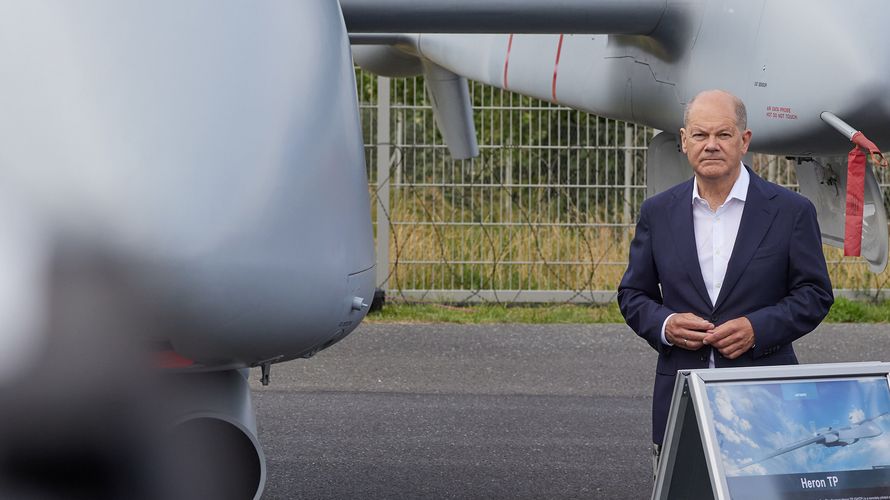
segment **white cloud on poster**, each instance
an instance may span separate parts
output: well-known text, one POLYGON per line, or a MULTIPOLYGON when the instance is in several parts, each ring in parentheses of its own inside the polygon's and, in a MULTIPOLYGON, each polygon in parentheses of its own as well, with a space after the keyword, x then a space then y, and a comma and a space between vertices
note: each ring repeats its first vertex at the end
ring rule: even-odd
POLYGON ((768 474, 768 472, 766 468, 761 464, 756 464, 747 468, 747 469, 751 474, 756 475, 764 475, 768 474))
POLYGON ((737 444, 745 444, 753 448, 757 449, 759 448, 758 444, 748 437, 738 432, 721 422, 715 422, 715 428, 723 437, 727 441, 737 444))
POLYGON ((724 465, 727 475, 732 476, 764 475, 772 473, 763 465, 758 463, 751 465, 754 459, 749 457, 734 460, 723 454, 724 465))
POLYGON ((731 394, 723 388, 716 390, 714 401, 714 406, 719 417, 726 421, 727 424, 716 422, 718 432, 723 432, 729 441, 737 444, 744 443, 755 448, 760 448, 754 441, 741 433, 746 433, 752 429, 752 425, 748 419, 741 417, 736 411, 736 407, 746 412, 753 408, 753 403, 749 398, 743 397, 735 393, 731 394))
POLYGON ((714 401, 717 412, 721 418, 730 422, 734 422, 736 420, 737 416, 735 412, 734 404, 739 404, 738 400, 734 400, 725 389, 721 388, 716 391, 714 401))

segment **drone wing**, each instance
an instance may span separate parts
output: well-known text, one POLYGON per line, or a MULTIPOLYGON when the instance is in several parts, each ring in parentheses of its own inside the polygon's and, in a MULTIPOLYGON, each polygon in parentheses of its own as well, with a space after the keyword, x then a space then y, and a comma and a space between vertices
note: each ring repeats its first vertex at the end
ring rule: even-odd
MULTIPOLYGON (((477 156, 479 152, 466 79, 470 79, 557 103, 555 70, 541 70, 554 61, 554 55, 560 51, 565 34, 630 35, 651 35, 658 29, 671 24, 667 0, 448 0, 340 0, 356 63, 378 75, 405 76, 422 73, 426 78, 436 121, 453 158, 464 159, 477 156), (515 54, 510 86, 507 82, 510 47, 529 61, 520 61, 515 54), (513 33, 528 36, 550 36, 551 40, 513 38, 513 33), (453 36, 461 34, 477 34, 473 36, 453 36)), ((594 105, 590 110, 609 116, 624 116, 594 105)), ((612 91, 604 88, 600 92, 612 104, 612 91)))

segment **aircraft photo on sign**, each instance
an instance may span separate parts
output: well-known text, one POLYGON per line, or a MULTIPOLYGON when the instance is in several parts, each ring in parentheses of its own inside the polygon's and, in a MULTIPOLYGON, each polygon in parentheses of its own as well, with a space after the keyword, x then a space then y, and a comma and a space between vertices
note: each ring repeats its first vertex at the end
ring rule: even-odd
POLYGON ((890 387, 885 377, 860 378, 730 383, 708 385, 707 394, 713 417, 713 426, 732 498, 805 498, 840 499, 859 495, 890 494, 890 387))

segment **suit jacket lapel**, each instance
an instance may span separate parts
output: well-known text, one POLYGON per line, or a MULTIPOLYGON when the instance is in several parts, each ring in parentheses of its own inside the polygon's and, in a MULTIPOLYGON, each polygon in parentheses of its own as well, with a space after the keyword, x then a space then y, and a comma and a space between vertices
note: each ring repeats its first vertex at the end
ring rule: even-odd
POLYGON ((682 262, 692 284, 708 308, 712 306, 701 272, 694 232, 692 209, 692 180, 690 179, 674 196, 670 209, 670 225, 674 236, 673 240, 679 257, 682 262))
POLYGON ((749 169, 750 181, 739 229, 720 292, 715 305, 715 309, 719 308, 743 273, 767 232, 774 219, 777 212, 770 201, 776 195, 767 182, 761 179, 749 169))

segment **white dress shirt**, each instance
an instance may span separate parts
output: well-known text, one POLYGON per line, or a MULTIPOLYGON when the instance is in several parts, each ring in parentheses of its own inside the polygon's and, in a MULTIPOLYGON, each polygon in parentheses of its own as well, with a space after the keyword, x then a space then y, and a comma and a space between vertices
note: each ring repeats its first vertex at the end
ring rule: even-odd
MULTIPOLYGON (((700 269, 712 306, 717 302, 735 242, 740 224, 750 180, 750 176, 745 167, 740 163, 740 173, 724 203, 715 210, 711 210, 708 202, 699 195, 697 179, 693 181, 692 199, 694 232, 700 269)), ((671 345, 664 334, 667 321, 674 314, 670 314, 663 324, 661 335, 663 344, 671 345)), ((712 350, 708 366, 714 368, 714 356, 712 350)))

